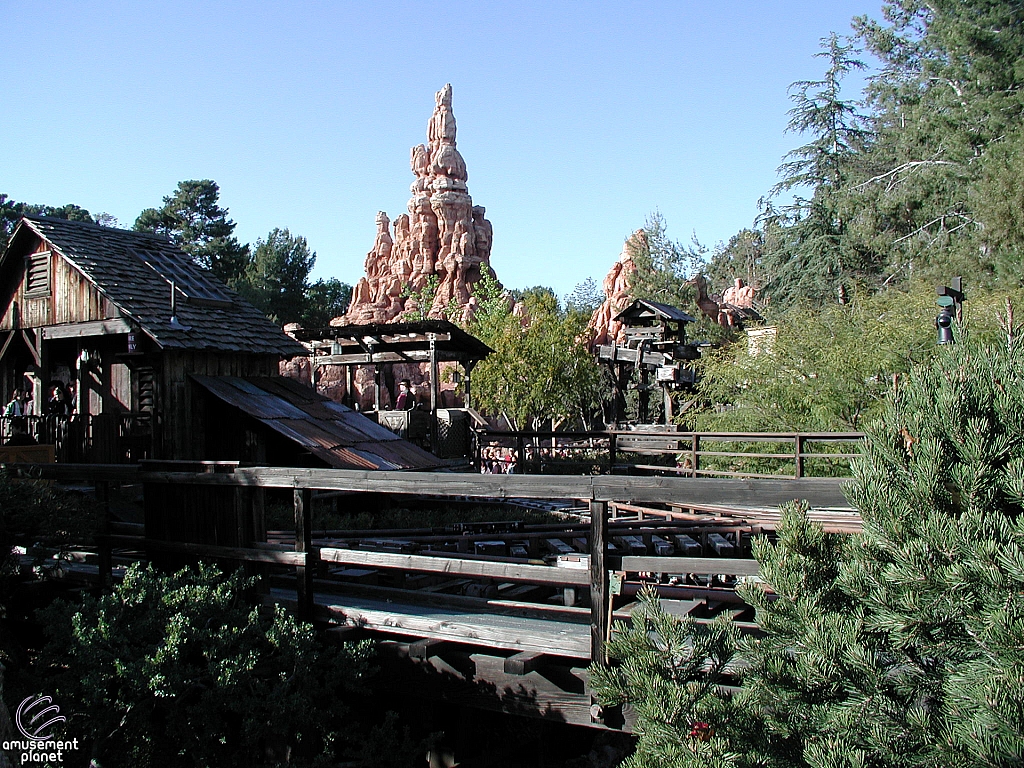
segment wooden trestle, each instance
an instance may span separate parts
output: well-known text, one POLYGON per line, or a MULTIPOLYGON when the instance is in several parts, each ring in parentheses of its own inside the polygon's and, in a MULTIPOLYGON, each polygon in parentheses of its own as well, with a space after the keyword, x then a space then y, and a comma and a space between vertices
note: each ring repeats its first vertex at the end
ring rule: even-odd
POLYGON ((111 562, 133 556, 179 563, 204 557, 246 563, 268 576, 266 600, 292 607, 300 618, 325 624, 336 633, 373 636, 395 661, 384 674, 419 671, 403 679, 402 689, 495 709, 588 726, 630 729, 630 713, 603 712, 591 699, 586 669, 592 661, 603 661, 613 620, 628 620, 636 591, 645 583, 657 584, 668 610, 703 621, 727 611, 746 631, 757 632, 751 611, 733 591, 737 581, 757 577, 759 564, 750 558, 750 539, 763 531, 760 520, 745 520, 741 514, 699 514, 706 507, 762 509, 798 498, 851 517, 839 480, 823 478, 788 480, 605 476, 546 476, 354 471, 164 463, 150 467, 50 465, 36 469, 46 477, 95 483, 101 499, 110 483, 143 483, 147 502, 146 527, 115 525, 101 543, 100 580, 109 581, 111 562), (312 513, 317 491, 341 492, 354 508, 365 501, 365 493, 482 500, 563 499, 579 501, 579 514, 567 516, 565 524, 467 524, 453 529, 398 531, 314 531, 312 513), (265 533, 263 493, 268 489, 291 489, 294 501, 294 531, 265 533), (165 497, 170 489, 190 489, 193 509, 148 503, 165 497))

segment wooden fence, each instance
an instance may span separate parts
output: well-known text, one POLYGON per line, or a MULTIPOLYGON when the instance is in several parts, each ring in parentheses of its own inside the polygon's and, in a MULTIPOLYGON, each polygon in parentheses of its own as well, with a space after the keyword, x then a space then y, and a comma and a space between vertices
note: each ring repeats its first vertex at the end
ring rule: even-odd
MULTIPOLYGON (((609 556, 609 502, 695 506, 767 506, 805 498, 815 506, 847 507, 838 478, 767 479, 648 477, 609 475, 577 476, 484 475, 464 473, 432 473, 260 467, 194 462, 183 464, 189 471, 177 471, 173 461, 140 466, 92 465, 50 465, 33 468, 43 476, 68 481, 90 481, 96 484, 99 499, 109 499, 109 483, 143 483, 147 493, 160 495, 169 487, 209 488, 230 491, 236 526, 222 524, 218 534, 201 534, 208 540, 176 541, 154 537, 155 530, 167 530, 149 518, 143 537, 107 531, 102 539, 100 566, 102 580, 110 580, 111 547, 126 547, 155 555, 166 554, 188 558, 214 558, 295 568, 295 606, 299 617, 311 620, 318 609, 314 597, 314 576, 323 562, 534 583, 590 590, 589 642, 568 648, 569 652, 603 660, 610 619, 609 571, 756 575, 757 563, 749 558, 609 556), (417 495, 467 499, 572 499, 587 502, 590 514, 586 568, 578 570, 519 562, 504 562, 440 553, 414 555, 312 546, 312 510, 313 490, 417 495), (289 546, 259 541, 262 510, 258 497, 263 489, 291 489, 294 514, 294 544, 289 546), (210 535, 227 537, 210 542, 210 535)), ((181 514, 173 505, 162 510, 164 516, 181 514)))
POLYGON ((481 431, 476 434, 475 465, 485 473, 541 474, 563 472, 568 468, 578 471, 619 473, 632 471, 657 472, 692 477, 799 478, 826 475, 848 476, 848 461, 859 454, 848 449, 863 440, 863 433, 811 432, 775 433, 731 432, 679 432, 666 429, 616 430, 597 432, 537 432, 481 431), (761 465, 762 471, 744 471, 743 466, 761 465), (764 471, 765 465, 774 471, 764 471))

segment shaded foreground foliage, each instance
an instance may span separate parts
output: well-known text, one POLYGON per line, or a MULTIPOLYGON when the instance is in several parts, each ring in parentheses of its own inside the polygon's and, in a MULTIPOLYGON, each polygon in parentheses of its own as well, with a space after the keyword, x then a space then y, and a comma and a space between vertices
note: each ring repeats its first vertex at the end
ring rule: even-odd
POLYGON ((868 442, 847 493, 864 518, 864 532, 855 536, 825 534, 796 505, 787 511, 775 544, 761 539, 754 545, 765 583, 745 585, 741 593, 755 608, 764 637, 740 637, 727 622, 701 627, 668 617, 649 594, 633 627, 620 626, 610 647, 614 666, 595 669, 595 684, 605 703, 630 702, 640 715, 638 748, 630 766, 971 766, 1018 765, 1024 757, 1024 689, 1019 676, 1024 638, 1024 351, 1012 328, 999 345, 969 341, 942 350, 929 366, 916 368, 887 400, 880 418, 867 428, 868 442))
POLYGON ((264 611, 248 596, 254 584, 239 571, 226 578, 209 565, 167 576, 134 564, 114 591, 98 598, 86 597, 80 606, 60 601, 41 613, 50 640, 43 653, 41 686, 63 701, 73 702, 66 728, 68 738, 83 736, 94 760, 101 765, 306 765, 329 764, 336 749, 342 746, 347 705, 371 672, 369 643, 323 646, 310 625, 299 624, 280 607, 264 611))

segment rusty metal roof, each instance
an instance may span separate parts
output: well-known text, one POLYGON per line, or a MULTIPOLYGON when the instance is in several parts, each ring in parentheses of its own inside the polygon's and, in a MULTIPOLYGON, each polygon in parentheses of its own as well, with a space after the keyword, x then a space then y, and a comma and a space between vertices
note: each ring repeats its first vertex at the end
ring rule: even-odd
POLYGON ((327 398, 295 380, 285 377, 241 377, 192 375, 191 378, 220 400, 240 410, 300 446, 334 468, 372 470, 431 469, 442 466, 442 462, 435 456, 398 436, 365 416, 327 398))

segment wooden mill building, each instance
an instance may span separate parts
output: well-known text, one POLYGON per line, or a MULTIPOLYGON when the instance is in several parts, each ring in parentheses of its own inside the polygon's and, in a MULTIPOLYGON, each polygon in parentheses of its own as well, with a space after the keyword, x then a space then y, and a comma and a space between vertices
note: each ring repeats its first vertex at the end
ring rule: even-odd
POLYGON ((74 415, 71 420, 66 460, 121 461, 141 458, 204 459, 207 425, 200 410, 204 390, 190 376, 277 377, 280 359, 308 353, 257 310, 161 236, 60 219, 30 216, 21 219, 0 259, 0 392, 6 404, 15 389, 31 390, 34 414, 42 414, 49 387, 59 381, 73 397, 74 415))
POLYGON ((699 349, 686 339, 686 324, 696 322, 696 318, 676 307, 648 300, 636 299, 614 318, 623 325, 623 342, 600 346, 598 350, 599 360, 611 370, 614 389, 610 422, 617 427, 625 411, 625 391, 634 373, 639 375, 635 384, 638 394, 638 422, 648 422, 651 391, 660 388, 663 401, 663 422, 669 424, 672 418, 671 390, 692 387, 695 373, 689 363, 700 357, 699 349))

